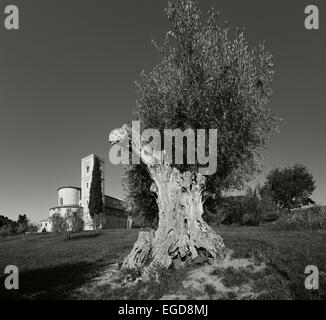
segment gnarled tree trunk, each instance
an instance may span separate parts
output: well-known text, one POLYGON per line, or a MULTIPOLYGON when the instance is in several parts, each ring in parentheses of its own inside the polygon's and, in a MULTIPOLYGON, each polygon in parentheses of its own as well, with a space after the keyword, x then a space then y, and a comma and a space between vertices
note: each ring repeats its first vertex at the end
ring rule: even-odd
MULTIPOLYGON (((141 269, 143 280, 148 279, 148 275, 160 268, 168 268, 176 261, 195 260, 201 252, 214 259, 221 259, 225 257, 226 250, 222 238, 214 232, 202 218, 203 210, 202 192, 205 183, 205 179, 201 174, 189 172, 180 173, 176 168, 172 168, 164 159, 165 153, 161 152, 162 162, 160 163, 156 154, 141 143, 141 145, 133 145, 136 151, 146 165, 154 182, 151 189, 156 193, 159 212, 159 223, 156 231, 141 231, 132 251, 124 260, 122 269, 141 269)), ((132 135, 129 127, 123 125, 122 129, 113 132, 110 138, 111 143, 116 143, 121 141, 132 135)), ((131 141, 134 144, 138 142, 131 141)))
POLYGON ((202 218, 203 210, 202 195, 202 191, 204 184, 204 177, 198 174, 188 172, 180 173, 177 169, 173 169, 167 165, 158 165, 149 168, 152 177, 155 183, 151 189, 157 194, 157 200, 159 211, 159 221, 158 228, 155 232, 151 231, 147 232, 142 231, 139 236, 130 255, 125 258, 122 268, 126 269, 133 268, 144 268, 143 273, 144 278, 151 273, 157 268, 169 268, 176 259, 185 260, 189 259, 193 260, 197 258, 200 251, 215 259, 220 259, 225 257, 225 247, 222 238, 214 232, 202 218))

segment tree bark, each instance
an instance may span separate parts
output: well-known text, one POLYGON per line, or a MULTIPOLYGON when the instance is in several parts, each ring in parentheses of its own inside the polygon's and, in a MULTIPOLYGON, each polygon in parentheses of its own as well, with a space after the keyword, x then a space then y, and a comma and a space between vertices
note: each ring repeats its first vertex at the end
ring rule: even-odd
POLYGON ((128 270, 129 269, 140 269, 146 265, 150 256, 154 237, 154 233, 153 229, 148 231, 140 231, 138 237, 130 254, 124 259, 123 268, 128 270))
MULTIPOLYGON (((170 165, 164 151, 156 152, 146 145, 146 141, 132 140, 132 150, 146 165, 154 182, 150 190, 156 194, 159 213, 159 223, 156 231, 141 231, 131 253, 123 260, 122 269, 135 269, 142 270, 142 276, 143 280, 149 279, 149 275, 154 274, 161 268, 168 268, 175 262, 194 260, 202 253, 213 259, 221 259, 225 258, 226 250, 222 238, 214 232, 202 218, 203 208, 202 192, 205 184, 205 178, 200 174, 193 172, 187 172, 181 173, 170 165)), ((109 139, 112 145, 118 143, 129 151, 129 138, 134 136, 133 129, 125 125, 120 129, 114 130, 110 135, 109 139)))
POLYGON ((221 237, 214 232, 202 218, 203 210, 202 192, 206 178, 198 174, 189 172, 182 173, 166 164, 149 166, 150 173, 155 183, 152 186, 152 191, 156 193, 159 212, 159 222, 157 231, 140 232, 138 240, 136 242, 132 251, 126 258, 122 266, 123 269, 143 269, 143 278, 148 278, 148 275, 161 268, 169 268, 176 260, 183 261, 196 259, 201 252, 214 259, 221 259, 225 257, 226 248, 221 237))

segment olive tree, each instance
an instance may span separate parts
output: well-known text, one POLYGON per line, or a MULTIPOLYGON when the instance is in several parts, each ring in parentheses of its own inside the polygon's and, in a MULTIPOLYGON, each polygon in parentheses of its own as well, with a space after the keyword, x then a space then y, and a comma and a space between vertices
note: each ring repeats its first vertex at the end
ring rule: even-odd
POLYGON ((283 168, 276 168, 271 171, 266 178, 266 182, 264 185, 264 192, 270 195, 274 204, 280 208, 289 211, 295 208, 299 208, 305 205, 314 204, 314 201, 310 198, 316 187, 313 177, 306 166, 297 163, 296 165, 283 168))
MULTIPOLYGON (((212 9, 208 14, 207 20, 203 21, 196 0, 177 0, 169 3, 166 11, 171 27, 161 45, 154 41, 155 46, 161 55, 161 59, 148 74, 143 72, 137 83, 137 97, 134 117, 141 122, 141 129, 154 128, 162 131, 166 128, 173 129, 217 129, 216 154, 216 173, 205 177, 199 173, 200 166, 198 162, 178 164, 172 162, 159 165, 155 164, 155 156, 146 150, 151 159, 140 156, 143 162, 127 172, 125 183, 128 193, 127 202, 133 210, 144 214, 143 205, 148 205, 140 199, 155 199, 157 206, 146 206, 145 215, 153 221, 157 220, 156 230, 145 233, 141 233, 132 253, 126 258, 124 266, 129 268, 144 267, 147 271, 157 266, 169 267, 175 260, 193 260, 202 252, 215 259, 224 258, 225 248, 222 239, 216 235, 202 218, 204 201, 207 195, 218 195, 220 191, 242 186, 260 168, 262 151, 278 128, 279 118, 273 115, 267 107, 272 95, 273 66, 272 57, 263 44, 250 50, 243 31, 237 31, 233 36, 227 24, 221 27, 216 13, 212 9), (133 192, 139 185, 139 171, 143 177, 142 192, 133 192)), ((112 135, 111 140, 113 144, 132 136, 129 126, 124 126, 121 130, 112 135)), ((139 149, 144 148, 145 141, 140 141, 139 149)))
POLYGON ((76 232, 81 232, 83 229, 84 225, 83 216, 83 212, 81 208, 77 210, 73 210, 69 208, 64 214, 60 213, 59 212, 54 214, 50 217, 52 224, 52 231, 54 232, 61 233, 65 233, 66 237, 66 240, 70 240, 72 238, 72 234, 76 232))

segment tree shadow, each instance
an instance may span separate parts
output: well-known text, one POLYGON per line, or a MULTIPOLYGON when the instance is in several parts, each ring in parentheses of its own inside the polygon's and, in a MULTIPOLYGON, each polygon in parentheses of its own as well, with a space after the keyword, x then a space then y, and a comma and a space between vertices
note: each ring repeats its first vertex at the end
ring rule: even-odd
POLYGON ((83 285, 95 276, 98 268, 95 263, 90 263, 80 262, 82 263, 58 266, 50 268, 38 269, 24 272, 19 275, 19 290, 5 290, 4 285, 5 276, 0 278, 0 299, 5 300, 18 300, 25 299, 32 300, 36 299, 47 300, 57 300, 72 299, 72 294, 73 290, 83 285))
POLYGON ((97 238, 99 236, 103 235, 102 233, 98 232, 94 232, 90 233, 82 233, 73 235, 71 239, 70 240, 70 241, 84 239, 97 238))

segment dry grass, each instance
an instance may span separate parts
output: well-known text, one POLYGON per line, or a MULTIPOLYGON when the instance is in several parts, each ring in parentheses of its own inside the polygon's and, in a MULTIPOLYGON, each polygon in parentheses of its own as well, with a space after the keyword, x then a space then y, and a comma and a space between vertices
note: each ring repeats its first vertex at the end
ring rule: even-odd
POLYGON ((275 222, 270 224, 269 226, 272 230, 287 231, 311 231, 326 230, 326 206, 314 206, 309 208, 301 209, 296 209, 289 213, 285 214, 279 219, 275 222))
MULTIPOLYGON (((64 299, 71 298, 71 294, 74 289, 88 282, 95 277, 101 274, 103 269, 108 265, 122 260, 125 255, 131 250, 133 243, 136 239, 138 230, 122 230, 112 229, 95 232, 84 232, 80 234, 76 234, 72 240, 66 241, 64 235, 50 234, 41 234, 13 236, 0 240, 0 269, 2 274, 6 265, 15 265, 19 268, 20 274, 20 289, 13 292, 6 291, 0 285, 0 298, 13 299, 29 298, 36 299, 64 299)), ((3 278, 0 277, 0 283, 3 283, 3 278)))
MULTIPOLYGON (((11 264, 18 265, 20 272, 20 291, 9 292, 0 287, 0 299, 7 299, 163 299, 194 299, 198 298, 215 299, 326 299, 326 231, 320 231, 275 231, 262 227, 223 227, 217 230, 223 237, 228 248, 233 250, 232 259, 219 265, 189 267, 182 271, 170 270, 162 271, 159 284, 153 281, 149 284, 138 283, 134 285, 127 284, 121 285, 122 277, 117 271, 117 265, 130 250, 138 234, 138 230, 104 230, 96 233, 87 232, 77 235, 72 241, 65 241, 63 235, 47 234, 10 237, 0 241, 0 270, 4 270, 5 266, 11 264), (304 288, 304 269, 307 264, 313 264, 319 267, 320 275, 320 291, 310 292, 304 288), (194 288, 190 290, 189 285, 195 283, 197 278, 198 282, 194 288)), ((4 283, 2 277, 0 283, 4 283)))

